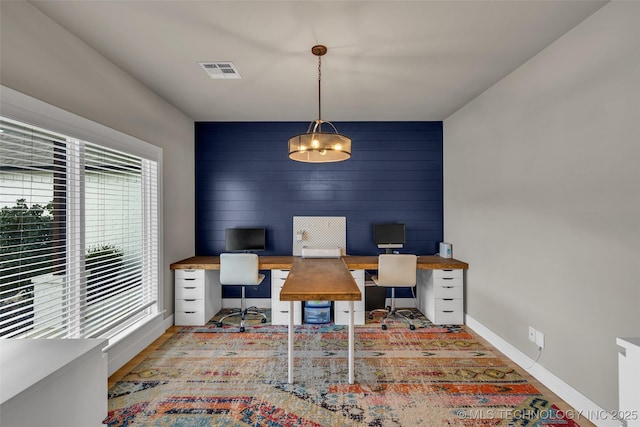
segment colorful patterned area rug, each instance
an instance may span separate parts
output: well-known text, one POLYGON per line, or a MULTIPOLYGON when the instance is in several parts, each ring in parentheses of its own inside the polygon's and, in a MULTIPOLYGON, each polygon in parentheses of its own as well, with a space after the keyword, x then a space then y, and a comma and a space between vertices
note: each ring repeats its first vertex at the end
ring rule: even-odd
POLYGON ((392 323, 386 331, 381 329, 379 316, 356 328, 355 384, 348 385, 347 349, 348 327, 334 324, 296 326, 294 384, 287 383, 287 327, 249 322, 244 333, 239 333, 237 326, 216 327, 215 318, 206 327, 183 327, 109 390, 109 414, 103 423, 111 427, 148 426, 204 427, 209 426, 261 426, 280 427, 303 426, 408 426, 521 426, 534 427, 579 426, 574 420, 541 393, 515 369, 478 341, 461 326, 435 326, 416 311, 416 329, 412 331, 404 324, 392 323))

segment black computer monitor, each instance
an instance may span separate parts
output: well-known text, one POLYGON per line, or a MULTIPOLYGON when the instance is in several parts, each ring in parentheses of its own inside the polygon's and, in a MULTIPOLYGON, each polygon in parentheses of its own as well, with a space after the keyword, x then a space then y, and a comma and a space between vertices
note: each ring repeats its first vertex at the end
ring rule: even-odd
POLYGON ((374 236, 374 241, 379 249, 386 249, 389 253, 391 249, 398 248, 402 248, 405 242, 405 224, 399 223, 389 223, 387 224, 374 224, 374 228, 373 232, 374 236))
POLYGON ((266 245, 265 232, 265 228, 227 228, 225 231, 225 250, 231 252, 237 252, 264 251, 266 245))

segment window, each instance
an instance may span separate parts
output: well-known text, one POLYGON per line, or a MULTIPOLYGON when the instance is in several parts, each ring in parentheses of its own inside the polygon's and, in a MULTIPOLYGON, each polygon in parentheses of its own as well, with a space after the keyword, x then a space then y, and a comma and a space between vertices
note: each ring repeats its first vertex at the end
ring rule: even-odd
POLYGON ((78 139, 0 116, 0 336, 4 338, 72 338, 111 337, 138 321, 156 315, 159 311, 159 160, 154 157, 78 139))

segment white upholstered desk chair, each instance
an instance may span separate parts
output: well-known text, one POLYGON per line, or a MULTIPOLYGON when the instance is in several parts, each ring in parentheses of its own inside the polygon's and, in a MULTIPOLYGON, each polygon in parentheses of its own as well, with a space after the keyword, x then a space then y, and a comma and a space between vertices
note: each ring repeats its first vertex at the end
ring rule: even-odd
POLYGON ((387 330, 386 321, 391 318, 398 318, 409 323, 410 330, 415 329, 412 319, 411 310, 397 310, 395 304, 395 287, 412 287, 416 286, 416 280, 417 256, 410 254, 380 254, 378 261, 378 274, 371 278, 377 286, 391 287, 391 305, 385 309, 377 309, 370 312, 369 317, 372 318, 371 313, 381 311, 387 312, 382 321, 382 329, 387 330), (402 313, 410 313, 406 316, 402 313))
POLYGON ((265 314, 261 312, 254 306, 246 308, 245 293, 245 286, 257 286, 261 284, 265 278, 264 274, 260 274, 258 269, 259 265, 259 260, 258 255, 247 253, 222 253, 220 256, 220 281, 221 285, 241 285, 241 305, 240 309, 234 309, 228 314, 219 319, 217 325, 221 327, 225 319, 232 316, 240 316, 240 333, 245 331, 244 322, 247 315, 253 315, 262 316, 261 322, 265 323, 267 318, 265 314))

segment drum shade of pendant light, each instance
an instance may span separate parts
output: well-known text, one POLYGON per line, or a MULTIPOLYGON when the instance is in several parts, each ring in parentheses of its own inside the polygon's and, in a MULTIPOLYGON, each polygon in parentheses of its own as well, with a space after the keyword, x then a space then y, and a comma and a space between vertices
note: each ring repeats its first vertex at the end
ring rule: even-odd
POLYGON ((296 161, 315 163, 336 162, 346 160, 351 157, 351 139, 348 137, 339 133, 334 125, 327 121, 322 120, 321 115, 321 57, 327 53, 327 48, 322 45, 316 45, 310 51, 318 57, 318 119, 311 122, 306 133, 303 133, 290 138, 288 144, 289 158, 296 161))

